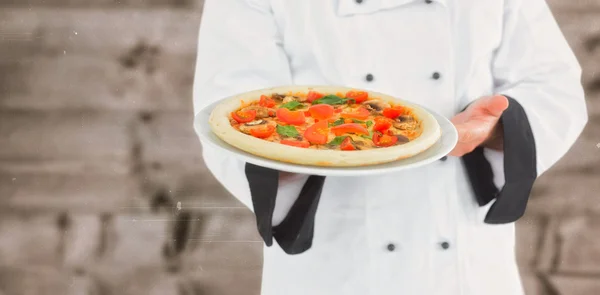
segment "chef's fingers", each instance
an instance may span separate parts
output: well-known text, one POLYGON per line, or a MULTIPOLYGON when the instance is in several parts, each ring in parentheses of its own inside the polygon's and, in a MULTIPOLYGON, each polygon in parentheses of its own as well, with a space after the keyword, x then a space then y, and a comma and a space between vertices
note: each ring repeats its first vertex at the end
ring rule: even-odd
POLYGON ((457 144, 453 150, 449 155, 456 156, 461 156, 474 150, 478 146, 483 143, 488 136, 492 130, 492 128, 487 122, 471 120, 460 124, 454 124, 458 134, 458 139, 457 144))
POLYGON ((497 95, 493 96, 483 97, 477 105, 482 108, 483 112, 493 116, 499 118, 502 114, 508 107, 509 102, 507 98, 501 95, 497 95))
POLYGON ((486 124, 482 124, 481 122, 471 121, 466 122, 454 125, 458 134, 458 144, 476 143, 478 141, 483 141, 485 134, 487 130, 486 124))

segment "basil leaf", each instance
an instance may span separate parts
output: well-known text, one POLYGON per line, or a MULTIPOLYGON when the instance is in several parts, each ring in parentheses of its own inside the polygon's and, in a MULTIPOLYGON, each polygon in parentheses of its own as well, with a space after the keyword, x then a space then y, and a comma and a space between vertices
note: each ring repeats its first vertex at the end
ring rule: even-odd
POLYGON ((362 124, 366 122, 364 121, 362 121, 357 119, 353 119, 351 120, 355 123, 362 124))
POLYGON ((276 132, 282 136, 287 137, 295 137, 299 135, 299 133, 295 127, 290 125, 284 126, 281 125, 277 125, 276 130, 276 132))
POLYGON ((367 128, 371 127, 374 123, 372 122, 374 121, 367 121, 366 124, 367 128))
POLYGON ((332 141, 328 143, 328 145, 335 146, 340 145, 346 137, 349 137, 347 136, 339 136, 335 137, 332 141))
POLYGON ((343 118, 341 118, 337 120, 332 123, 329 124, 330 127, 332 127, 344 124, 344 122, 345 122, 343 118))
POLYGON ((312 102, 313 105, 321 104, 338 105, 344 104, 346 103, 346 99, 339 97, 335 95, 328 95, 326 96, 325 96, 312 102))
POLYGON ((296 101, 290 101, 280 106, 280 108, 286 108, 290 110, 293 110, 303 105, 300 102, 296 101))

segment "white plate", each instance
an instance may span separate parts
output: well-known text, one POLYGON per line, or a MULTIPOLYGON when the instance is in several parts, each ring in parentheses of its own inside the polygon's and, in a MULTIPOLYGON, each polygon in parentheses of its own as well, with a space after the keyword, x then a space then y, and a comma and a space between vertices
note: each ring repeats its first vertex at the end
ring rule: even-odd
POLYGON ((330 176, 355 176, 385 174, 418 167, 429 164, 438 160, 445 156, 453 149, 457 142, 458 138, 458 134, 453 124, 446 118, 428 109, 423 107, 435 117, 441 128, 441 137, 435 144, 425 151, 412 157, 388 163, 368 166, 352 167, 324 167, 293 164, 281 162, 257 156, 246 152, 228 144, 215 135, 210 128, 209 121, 210 114, 213 109, 219 102, 215 102, 205 108, 197 114, 198 117, 194 126, 203 144, 212 146, 224 151, 232 156, 249 163, 281 171, 304 174, 330 176))

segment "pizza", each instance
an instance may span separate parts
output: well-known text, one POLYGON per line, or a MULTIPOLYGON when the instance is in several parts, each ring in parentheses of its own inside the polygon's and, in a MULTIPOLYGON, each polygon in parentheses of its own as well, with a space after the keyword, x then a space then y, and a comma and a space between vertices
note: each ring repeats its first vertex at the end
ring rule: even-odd
POLYGON ((211 112, 209 123, 213 133, 230 145, 252 154, 277 161, 305 165, 346 167, 372 165, 390 162, 410 157, 420 153, 432 146, 441 136, 440 126, 431 114, 418 105, 383 94, 369 91, 345 87, 305 86, 291 86, 258 90, 234 96, 221 101, 211 112))

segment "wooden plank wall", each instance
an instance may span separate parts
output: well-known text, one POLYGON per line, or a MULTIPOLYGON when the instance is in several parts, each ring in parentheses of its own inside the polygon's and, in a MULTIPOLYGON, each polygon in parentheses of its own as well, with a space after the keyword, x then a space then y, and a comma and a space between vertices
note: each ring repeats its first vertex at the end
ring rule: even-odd
MULTIPOLYGON (((251 213, 224 191, 206 169, 200 156, 201 148, 191 127, 191 92, 197 35, 202 5, 201 0, 0 0, 0 293, 13 294, 258 294, 261 263, 261 246, 251 213), (183 210, 176 209, 179 201, 183 210)), ((600 1, 548 0, 563 31, 582 64, 590 114, 590 123, 576 145, 560 163, 540 179, 525 218, 519 222, 519 260, 529 295, 600 295, 600 240, 596 234, 600 229, 600 203, 595 193, 600 190, 600 159, 598 145, 600 138, 600 1)))

